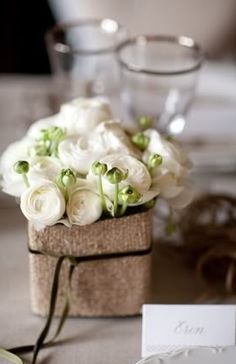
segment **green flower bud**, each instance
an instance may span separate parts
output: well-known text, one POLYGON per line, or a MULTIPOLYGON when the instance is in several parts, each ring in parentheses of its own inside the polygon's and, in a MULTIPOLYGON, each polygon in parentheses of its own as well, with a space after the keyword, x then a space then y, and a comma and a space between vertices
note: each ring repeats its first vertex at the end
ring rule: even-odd
POLYGON ((62 169, 62 170, 59 175, 57 180, 63 187, 67 187, 71 186, 76 183, 76 177, 74 173, 71 169, 67 168, 69 169, 62 169))
POLYGON ((113 168, 108 171, 107 170, 106 177, 111 184, 115 184, 120 182, 128 177, 128 171, 125 172, 125 173, 121 171, 121 170, 116 167, 113 167, 113 168))
POLYGON ((29 152, 31 157, 40 156, 46 156, 48 155, 48 151, 47 147, 45 143, 39 142, 39 143, 34 146, 35 147, 30 148, 29 152))
POLYGON ((60 127, 56 126, 52 126, 46 129, 42 129, 41 132, 41 138, 45 141, 49 140, 54 141, 59 141, 63 139, 65 135, 65 131, 60 127))
POLYGON ((154 207, 156 202, 156 199, 153 199, 148 201, 144 204, 145 208, 149 209, 154 207))
POLYGON ((64 130, 61 128, 56 126, 52 126, 44 130, 43 128, 41 131, 41 136, 39 139, 37 145, 36 143, 34 154, 42 156, 42 155, 47 156, 57 156, 58 152, 58 147, 59 143, 63 140, 66 134, 64 130))
POLYGON ((141 196, 141 194, 135 189, 130 185, 123 187, 119 192, 119 193, 118 197, 120 202, 123 203, 133 204, 136 203, 140 200, 141 196))
POLYGON ((98 175, 103 176, 107 171, 107 165, 103 163, 98 162, 100 161, 96 161, 92 164, 91 168, 92 172, 94 175, 98 175))
POLYGON ((142 151, 144 151, 147 147, 149 143, 149 137, 145 135, 141 132, 137 132, 139 133, 134 134, 131 139, 132 143, 142 151))
POLYGON ((172 143, 175 139, 174 138, 172 135, 165 135, 164 137, 167 141, 172 143))
POLYGON ((26 161, 17 161, 14 165, 14 169, 16 173, 21 174, 27 174, 29 170, 29 163, 26 161))
POLYGON ((153 124, 154 119, 152 118, 154 117, 146 116, 142 116, 138 118, 137 117, 137 122, 142 129, 146 129, 150 128, 153 124))
POLYGON ((149 156, 148 160, 147 165, 149 169, 152 169, 162 164, 163 159, 161 155, 157 154, 153 154, 149 156))

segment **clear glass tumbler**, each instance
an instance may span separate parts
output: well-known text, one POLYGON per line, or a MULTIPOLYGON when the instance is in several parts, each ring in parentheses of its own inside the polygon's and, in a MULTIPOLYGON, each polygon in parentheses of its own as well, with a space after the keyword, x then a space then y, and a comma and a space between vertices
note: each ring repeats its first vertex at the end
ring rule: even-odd
POLYGON ((120 65, 122 82, 121 97, 131 117, 136 118, 147 115, 153 118, 155 122, 154 126, 162 132, 174 135, 181 133, 185 125, 185 117, 190 107, 194 97, 197 79, 204 57, 201 48, 191 38, 160 35, 141 35, 123 42, 118 48, 118 60, 120 65))
POLYGON ((57 88, 56 92, 60 97, 61 101, 65 101, 75 97, 82 96, 89 97, 101 95, 112 97, 118 93, 119 95, 119 69, 116 56, 116 49, 126 38, 126 30, 114 20, 110 19, 84 19, 72 23, 64 24, 58 24, 46 34, 46 39, 52 70, 56 80, 57 88))

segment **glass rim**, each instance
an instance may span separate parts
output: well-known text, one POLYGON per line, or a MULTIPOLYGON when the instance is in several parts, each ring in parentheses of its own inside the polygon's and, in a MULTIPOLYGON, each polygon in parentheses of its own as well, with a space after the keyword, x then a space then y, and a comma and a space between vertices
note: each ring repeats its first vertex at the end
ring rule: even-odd
POLYGON ((104 21, 109 21, 115 24, 117 28, 113 33, 117 33, 120 31, 124 31, 125 36, 127 37, 127 31, 125 27, 115 20, 111 18, 103 17, 105 18, 88 18, 80 19, 68 22, 64 22, 58 23, 52 27, 48 29, 45 35, 46 42, 53 44, 53 48, 56 52, 64 54, 68 53, 86 55, 92 55, 110 53, 115 52, 119 45, 125 41, 121 41, 111 46, 106 47, 102 47, 98 49, 87 50, 83 48, 73 48, 64 42, 59 42, 61 41, 56 42, 55 37, 58 32, 78 27, 84 27, 88 26, 97 27, 102 29, 102 25, 104 21))
POLYGON ((199 69, 200 69, 205 58, 204 53, 202 49, 198 43, 194 41, 191 37, 184 36, 162 35, 139 35, 128 39, 121 43, 117 48, 117 54, 119 63, 121 67, 131 72, 149 75, 166 76, 173 76, 185 74, 190 73, 199 69), (198 54, 198 58, 193 66, 180 69, 173 71, 164 71, 144 68, 135 65, 123 60, 121 54, 122 50, 126 47, 133 44, 146 43, 150 43, 153 42, 165 42, 177 44, 181 47, 190 49, 194 51, 198 54))

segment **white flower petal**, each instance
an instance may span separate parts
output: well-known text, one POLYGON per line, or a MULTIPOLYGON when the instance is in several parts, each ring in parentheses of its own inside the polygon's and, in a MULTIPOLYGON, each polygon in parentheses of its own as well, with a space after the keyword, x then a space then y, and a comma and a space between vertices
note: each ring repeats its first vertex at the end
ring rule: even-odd
POLYGON ((148 191, 144 192, 141 198, 138 202, 133 204, 129 204, 129 206, 138 206, 143 204, 149 201, 150 201, 155 198, 159 195, 160 191, 158 188, 152 189, 152 188, 148 191))
POLYGON ((192 188, 188 186, 186 186, 181 192, 180 194, 173 198, 168 200, 168 202, 172 208, 177 209, 182 209, 189 205, 193 199, 194 193, 192 188))
POLYGON ((153 186, 157 186, 159 187, 161 196, 165 199, 168 199, 173 198, 180 194, 184 188, 183 182, 178 181, 175 177, 175 176, 169 173, 165 174, 163 174, 163 175, 153 179, 153 186))
POLYGON ((60 115, 58 114, 56 114, 49 117, 41 119, 33 123, 28 130, 27 135, 29 138, 37 140, 40 136, 40 133, 42 129, 46 129, 50 127, 51 126, 59 126, 60 115))

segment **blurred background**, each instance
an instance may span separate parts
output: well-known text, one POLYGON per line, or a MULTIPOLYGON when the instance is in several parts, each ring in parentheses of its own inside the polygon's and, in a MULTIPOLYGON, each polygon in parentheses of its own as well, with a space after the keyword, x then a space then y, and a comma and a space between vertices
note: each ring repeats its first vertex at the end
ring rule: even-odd
POLYGON ((50 72, 50 68, 44 41, 44 34, 46 30, 58 21, 72 21, 76 19, 89 17, 96 18, 110 17, 116 19, 128 29, 131 34, 146 33, 173 34, 187 35, 199 42, 207 52, 209 58, 214 59, 235 59, 236 53, 236 0, 183 0, 179 1, 167 0, 148 0, 144 2, 140 0, 46 0, 35 1, 25 0, 20 1, 14 0, 3 0, 1 4, 1 24, 1 48, 0 73, 46 74, 50 72))

